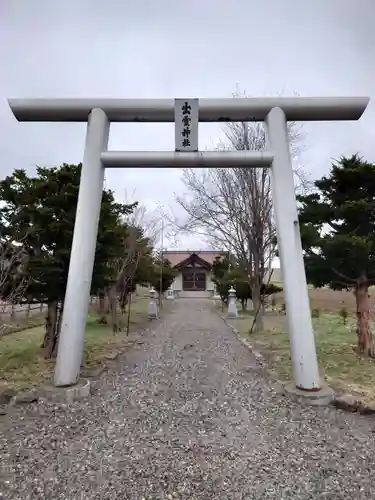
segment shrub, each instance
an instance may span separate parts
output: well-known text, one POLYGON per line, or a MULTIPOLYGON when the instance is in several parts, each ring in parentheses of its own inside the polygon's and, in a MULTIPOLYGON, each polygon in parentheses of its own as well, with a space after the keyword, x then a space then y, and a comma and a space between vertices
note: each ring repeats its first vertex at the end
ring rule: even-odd
POLYGON ((311 316, 315 318, 319 318, 320 316, 320 309, 318 308, 314 308, 311 312, 311 316))
POLYGON ((344 325, 346 325, 347 324, 348 312, 345 306, 344 306, 340 309, 339 314, 342 319, 344 325))

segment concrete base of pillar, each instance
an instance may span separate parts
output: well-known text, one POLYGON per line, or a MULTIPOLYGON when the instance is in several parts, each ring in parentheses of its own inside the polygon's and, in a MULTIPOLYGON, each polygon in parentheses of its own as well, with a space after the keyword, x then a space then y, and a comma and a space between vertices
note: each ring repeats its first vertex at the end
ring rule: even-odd
POLYGON ((91 385, 90 380, 83 380, 79 381, 77 385, 67 387, 63 387, 47 386, 43 387, 41 396, 49 401, 71 404, 75 401, 83 399, 89 397, 91 393, 91 385))
POLYGON ((238 316, 238 312, 237 307, 235 301, 231 302, 230 300, 228 307, 227 316, 229 318, 237 318, 238 316))
POLYGON ((315 406, 327 406, 332 403, 335 397, 335 392, 329 387, 325 385, 318 391, 307 391, 297 388, 293 382, 284 385, 284 393, 291 397, 293 399, 299 402, 304 403, 302 402, 315 406))

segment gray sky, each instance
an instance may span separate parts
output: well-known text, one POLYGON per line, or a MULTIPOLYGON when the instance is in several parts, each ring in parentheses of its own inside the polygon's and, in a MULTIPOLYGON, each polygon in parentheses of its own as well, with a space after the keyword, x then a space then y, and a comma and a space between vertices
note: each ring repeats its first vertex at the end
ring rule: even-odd
MULTIPOLYGON (((35 164, 57 165, 63 162, 77 163, 82 160, 85 129, 84 124, 17 123, 4 100, 9 97, 121 97, 125 98, 170 97, 230 97, 238 84, 240 88, 255 96, 291 95, 296 92, 303 96, 318 95, 368 95, 374 99, 360 122, 305 124, 307 152, 302 156, 307 170, 316 178, 329 168, 331 158, 358 152, 368 160, 375 161, 375 31, 373 25, 375 14, 375 0, 230 0, 191 0, 184 2, 173 0, 139 0, 135 1, 107 0, 0 0, 0 126, 1 178, 16 168, 32 169, 35 164), (262 22, 267 25, 267 31, 262 30, 262 22)), ((107 171, 106 186, 114 189, 121 200, 125 194, 150 206, 173 204, 174 192, 182 193, 179 170, 130 170, 107 171)), ((174 150, 173 124, 116 124, 111 126, 109 149, 148 150, 174 150)), ((221 125, 200 124, 200 149, 213 148, 222 134, 221 125)), ((180 247, 202 249, 205 245, 194 236, 180 241, 180 247)))

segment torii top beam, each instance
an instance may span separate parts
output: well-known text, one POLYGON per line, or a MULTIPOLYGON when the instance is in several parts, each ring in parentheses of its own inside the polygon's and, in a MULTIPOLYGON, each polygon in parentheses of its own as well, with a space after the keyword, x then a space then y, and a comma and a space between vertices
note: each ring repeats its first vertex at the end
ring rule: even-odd
MULTIPOLYGON (((369 97, 294 97, 288 98, 279 97, 275 98, 225 98, 221 99, 209 98, 199 99, 199 122, 231 122, 242 121, 247 122, 264 121, 271 109, 277 107, 282 108, 288 121, 320 121, 357 120, 361 117, 369 102, 369 97)), ((175 103, 174 99, 147 99, 63 98, 49 99, 39 98, 37 99, 9 99, 8 103, 17 121, 51 122, 87 122, 88 116, 92 109, 98 108, 103 110, 111 122, 174 122, 174 113, 175 103)))

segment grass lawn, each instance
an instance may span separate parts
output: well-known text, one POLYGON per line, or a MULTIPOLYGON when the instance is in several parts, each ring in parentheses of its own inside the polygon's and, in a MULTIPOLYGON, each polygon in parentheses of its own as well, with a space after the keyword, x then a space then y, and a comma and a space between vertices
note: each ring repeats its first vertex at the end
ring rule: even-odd
MULTIPOLYGON (((349 318, 346 326, 338 315, 330 314, 325 314, 313 319, 314 329, 316 337, 317 354, 322 378, 334 389, 350 393, 364 401, 375 404, 375 360, 363 359, 354 354, 352 347, 356 342, 353 318, 349 318)), ((236 329, 253 344, 255 348, 264 354, 268 361, 271 375, 281 380, 292 379, 292 367, 290 355, 289 341, 285 316, 272 313, 268 313, 265 318, 265 332, 248 335, 254 318, 246 314, 244 319, 230 320, 236 329)))
POLYGON ((44 324, 45 322, 45 312, 43 313, 33 314, 28 317, 24 316, 25 317, 16 317, 13 321, 8 318, 2 321, 2 324, 6 326, 2 333, 6 335, 12 333, 22 331, 22 330, 34 328, 44 324))
MULTIPOLYGON (((0 390, 6 388, 23 389, 31 387, 41 382, 46 378, 50 377, 54 367, 54 360, 46 360, 41 356, 40 347, 44 334, 44 327, 37 327, 5 336, 0 339, 0 390)), ((110 326, 98 324, 96 316, 88 316, 85 339, 84 356, 84 365, 91 367, 100 363, 106 355, 122 342, 126 333, 122 332, 114 335, 110 326)), ((147 320, 148 299, 139 298, 133 300, 131 308, 130 333, 147 320)))

